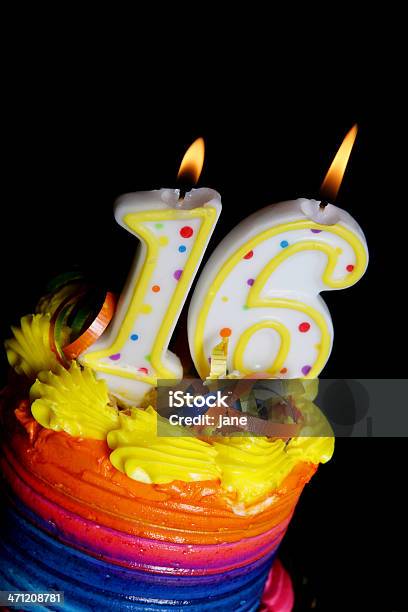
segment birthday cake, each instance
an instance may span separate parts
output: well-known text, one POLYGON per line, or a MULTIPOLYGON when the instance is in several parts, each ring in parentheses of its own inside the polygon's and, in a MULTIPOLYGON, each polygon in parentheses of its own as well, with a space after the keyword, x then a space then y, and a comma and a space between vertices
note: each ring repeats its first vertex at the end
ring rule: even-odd
MULTIPOLYGON (((196 400, 212 402, 216 385, 236 384, 229 400, 188 414, 191 422, 172 423, 170 394, 160 403, 161 385, 184 384, 187 372, 181 359, 167 349, 180 316, 221 211, 221 196, 212 189, 203 188, 184 191, 165 189, 123 195, 115 202, 115 221, 139 240, 137 254, 117 303, 114 294, 90 287, 79 274, 64 275, 53 283, 32 314, 23 317, 6 343, 11 378, 1 395, 1 459, 3 496, 0 551, 0 602, 25 610, 37 609, 146 611, 165 610, 214 610, 290 612, 294 600, 291 583, 276 555, 301 493, 319 465, 332 457, 334 441, 330 426, 313 402, 317 393, 317 378, 330 355, 333 339, 333 324, 320 292, 350 287, 363 276, 369 258, 362 229, 348 213, 325 201, 301 198, 266 207, 243 220, 217 245, 202 271, 191 298, 185 337, 196 371, 193 382, 209 386, 196 400), (277 381, 286 388, 258 404, 241 391, 255 386, 254 379, 261 379, 262 392, 277 381), (211 421, 217 415, 222 426, 217 433, 211 421), (195 426, 193 419, 208 419, 195 426)), ((355 125, 345 138, 323 182, 323 192, 334 201, 358 129, 355 125)), ((179 169, 198 180, 203 161, 204 143, 200 138, 188 150, 179 169)))
MULTIPOLYGON (((75 359, 62 358, 61 346, 72 346, 73 333, 81 339, 90 319, 81 315, 82 327, 73 319, 72 293, 81 294, 79 281, 62 284, 40 301, 35 314, 23 317, 5 346, 11 369, 10 380, 1 397, 2 441, 1 462, 5 500, 1 525, 0 566, 1 590, 42 593, 36 605, 45 610, 55 610, 59 600, 46 593, 64 593, 63 610, 217 610, 227 607, 234 611, 265 610, 283 611, 292 609, 293 594, 288 576, 275 556, 301 493, 321 462, 326 462, 332 455, 334 438, 302 435, 288 439, 260 436, 176 437, 157 434, 157 416, 152 393, 139 405, 123 406, 109 392, 107 384, 75 359)), ((293 393, 299 427, 309 428, 316 418, 315 381, 305 381, 293 393)), ((31 609, 28 602, 20 604, 20 609, 31 609)))

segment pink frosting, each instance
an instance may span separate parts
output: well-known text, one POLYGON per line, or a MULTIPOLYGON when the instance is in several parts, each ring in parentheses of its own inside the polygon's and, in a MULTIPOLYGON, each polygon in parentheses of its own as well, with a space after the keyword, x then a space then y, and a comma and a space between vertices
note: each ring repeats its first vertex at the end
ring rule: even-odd
POLYGON ((13 486, 14 491, 23 502, 41 519, 44 527, 51 532, 55 532, 61 540, 107 561, 131 568, 148 570, 162 573, 201 575, 208 575, 231 570, 247 565, 276 550, 286 530, 290 517, 275 527, 259 535, 242 539, 238 541, 212 545, 192 544, 188 545, 150 539, 123 533, 99 524, 75 514, 44 497, 24 482, 19 476, 15 475, 13 486))
POLYGON ((290 577, 278 559, 276 560, 267 578, 259 612, 291 612, 294 604, 294 593, 290 577))

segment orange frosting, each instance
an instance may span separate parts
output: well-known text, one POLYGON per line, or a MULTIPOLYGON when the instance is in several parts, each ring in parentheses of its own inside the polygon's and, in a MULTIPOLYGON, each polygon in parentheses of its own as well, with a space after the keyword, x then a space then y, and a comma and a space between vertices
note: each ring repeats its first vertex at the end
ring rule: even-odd
POLYGON ((235 496, 222 488, 219 481, 190 482, 176 481, 166 484, 147 484, 132 480, 114 468, 109 460, 110 450, 105 441, 75 438, 63 432, 56 432, 42 428, 31 417, 28 400, 21 400, 16 411, 9 410, 6 426, 7 435, 4 450, 3 468, 12 487, 17 481, 13 476, 14 471, 34 490, 71 512, 102 525, 130 534, 172 542, 182 542, 194 544, 212 544, 220 542, 231 542, 265 532, 291 516, 304 484, 309 480, 316 470, 315 464, 299 463, 277 490, 273 491, 267 499, 257 501, 257 508, 237 508, 235 496))

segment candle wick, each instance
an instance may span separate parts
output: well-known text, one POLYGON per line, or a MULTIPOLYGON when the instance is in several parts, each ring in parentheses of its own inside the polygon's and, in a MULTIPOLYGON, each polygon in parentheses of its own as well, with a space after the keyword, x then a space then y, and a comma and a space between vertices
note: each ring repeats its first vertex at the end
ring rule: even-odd
POLYGON ((328 204, 329 203, 325 201, 321 201, 319 205, 319 208, 322 210, 324 210, 328 204))
POLYGON ((179 192, 179 202, 182 202, 184 199, 187 192, 187 188, 185 187, 180 187, 179 192))

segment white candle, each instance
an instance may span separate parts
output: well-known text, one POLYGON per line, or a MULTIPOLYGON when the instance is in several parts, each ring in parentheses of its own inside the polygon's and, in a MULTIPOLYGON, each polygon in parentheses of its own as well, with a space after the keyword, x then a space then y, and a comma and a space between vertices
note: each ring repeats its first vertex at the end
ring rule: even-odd
POLYGON ((349 287, 359 280, 367 267, 368 257, 367 245, 362 230, 348 213, 333 205, 325 206, 315 200, 299 199, 269 206, 255 213, 242 222, 226 236, 214 252, 202 272, 190 305, 188 324, 190 350, 199 375, 204 378, 209 374, 209 359, 212 350, 222 337, 229 337, 228 369, 245 374, 259 371, 267 372, 272 376, 293 378, 318 376, 330 355, 333 339, 333 327, 327 307, 319 295, 321 291, 349 287))
MULTIPOLYGON (((179 358, 168 350, 168 345, 182 308, 221 211, 221 200, 218 193, 210 189, 192 189, 180 200, 178 190, 165 189, 124 195, 115 203, 115 219, 120 225, 140 239, 140 245, 126 283, 120 297, 115 315, 106 332, 91 348, 80 356, 81 363, 90 367, 101 377, 106 379, 111 392, 126 402, 138 402, 156 383, 158 378, 180 380, 183 373, 179 358)), ((114 265, 121 265, 117 258, 114 265)))

